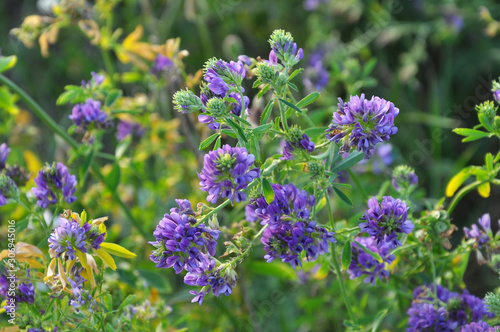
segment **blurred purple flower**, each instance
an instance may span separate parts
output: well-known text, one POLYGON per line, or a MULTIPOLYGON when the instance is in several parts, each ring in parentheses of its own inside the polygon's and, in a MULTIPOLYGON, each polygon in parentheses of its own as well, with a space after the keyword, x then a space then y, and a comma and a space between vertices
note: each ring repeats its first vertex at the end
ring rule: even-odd
POLYGON ((144 135, 145 129, 145 128, 138 123, 136 122, 121 120, 118 125, 117 128, 116 137, 118 141, 122 141, 128 136, 130 136, 140 138, 144 135))
MULTIPOLYGON (((478 223, 482 229, 479 228, 476 224, 472 224, 471 229, 464 227, 464 231, 466 239, 475 239, 475 244, 478 248, 482 248, 483 246, 491 241, 490 234, 492 235, 491 223, 491 219, 489 214, 485 214, 480 218, 478 219, 478 223)), ((498 222, 500 228, 500 219, 498 222)))
POLYGON ((304 74, 303 83, 307 91, 310 93, 314 91, 322 91, 327 85, 329 81, 329 73, 323 65, 322 59, 323 55, 323 51, 316 51, 310 55, 308 65, 304 70, 304 74))
POLYGON ((174 64, 172 60, 165 56, 161 54, 158 54, 154 60, 152 66, 151 71, 154 75, 158 75, 167 68, 171 68, 174 64))
POLYGON ((111 120, 107 116, 105 112, 101 110, 101 104, 99 101, 95 101, 91 99, 87 99, 85 103, 75 105, 72 110, 72 113, 69 117, 74 123, 78 128, 78 132, 85 132, 93 128, 99 129, 104 128, 109 128, 112 124, 111 120))
POLYGON ((0 146, 0 171, 2 171, 6 166, 6 160, 9 154, 10 150, 6 143, 2 143, 0 146))

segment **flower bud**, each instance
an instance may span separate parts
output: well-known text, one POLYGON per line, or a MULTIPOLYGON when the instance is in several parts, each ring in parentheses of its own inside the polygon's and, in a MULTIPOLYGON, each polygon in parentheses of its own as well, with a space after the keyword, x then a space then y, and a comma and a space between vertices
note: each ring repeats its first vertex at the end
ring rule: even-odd
POLYGON ((200 98, 195 95, 191 90, 187 89, 185 90, 180 90, 175 93, 173 97, 174 108, 178 111, 182 113, 191 113, 197 111, 202 108, 203 108, 203 104, 200 98))
POLYGON ((418 177, 415 173, 414 169, 406 165, 400 165, 394 169, 393 174, 392 183, 394 188, 400 193, 407 192, 408 194, 412 192, 418 184, 418 177))

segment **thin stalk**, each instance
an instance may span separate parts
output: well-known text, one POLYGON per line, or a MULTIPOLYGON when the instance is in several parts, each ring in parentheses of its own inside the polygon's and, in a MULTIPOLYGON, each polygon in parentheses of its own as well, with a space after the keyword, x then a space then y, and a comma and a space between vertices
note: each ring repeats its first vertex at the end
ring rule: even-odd
MULTIPOLYGON (((330 247, 332 254, 334 268, 339 281, 342 295, 345 304, 349 315, 351 320, 355 322, 355 317, 348 297, 344 281, 342 277, 337 255, 335 249, 332 243, 330 247)), ((325 196, 327 203, 328 211, 329 215, 329 219, 333 232, 335 228, 330 200, 327 192, 325 192, 325 196)))
POLYGON ((436 300, 437 298, 437 289, 436 278, 437 280, 436 269, 434 259, 432 251, 432 247, 431 246, 430 254, 430 258, 431 270, 433 278, 433 290, 436 300))
MULTIPOLYGON (((4 84, 20 96, 20 97, 30 108, 53 132, 59 136, 71 147, 80 155, 79 149, 78 151, 79 144, 64 131, 27 93, 16 84, 0 73, 0 83, 4 84)), ((128 208, 121 199, 116 191, 117 190, 111 190, 113 198, 120 206, 129 219, 129 220, 137 229, 144 238, 149 237, 142 226, 132 214, 128 208)), ((97 163, 94 160, 91 164, 91 168, 98 179, 110 189, 103 176, 97 163)))
POLYGON ((355 183, 362 196, 364 201, 366 201, 368 200, 368 196, 357 174, 355 173, 350 169, 348 169, 348 172, 351 177, 355 183))

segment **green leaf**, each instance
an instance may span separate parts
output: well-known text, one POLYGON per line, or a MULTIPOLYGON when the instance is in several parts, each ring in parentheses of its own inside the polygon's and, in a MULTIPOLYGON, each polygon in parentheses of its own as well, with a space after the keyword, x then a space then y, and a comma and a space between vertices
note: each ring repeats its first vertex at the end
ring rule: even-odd
POLYGON ((68 103, 79 96, 83 91, 75 90, 71 89, 73 90, 68 90, 62 93, 58 98, 56 102, 56 105, 62 105, 68 103))
POLYGON ((456 128, 452 131, 459 135, 469 137, 473 137, 472 141, 473 140, 476 140, 482 138, 491 136, 491 134, 490 133, 468 128, 456 128))
POLYGON ((291 266, 287 264, 277 261, 273 261, 272 264, 268 263, 264 261, 251 261, 249 268, 250 271, 257 274, 277 277, 278 278, 282 278, 290 280, 297 280, 297 275, 291 266))
POLYGON ((292 80, 295 76, 299 74, 305 69, 301 68, 298 68, 300 69, 297 69, 289 76, 288 81, 292 80))
POLYGON ((259 141, 256 137, 255 135, 251 135, 250 139, 251 151, 255 156, 257 162, 260 162, 260 150, 259 141))
POLYGON ((118 308, 118 310, 120 310, 130 305, 135 299, 135 295, 131 294, 130 293, 120 305, 118 308))
POLYGON ((334 166, 331 172, 337 173, 341 171, 349 168, 356 164, 364 158, 364 153, 361 151, 357 151, 352 153, 347 157, 334 166))
POLYGON ((258 78, 253 84, 254 85, 251 87, 256 88, 261 84, 261 82, 258 78))
POLYGON ((271 88, 269 87, 271 86, 267 85, 260 91, 259 92, 257 96, 258 99, 262 98, 262 96, 271 88))
POLYGON ((346 241, 346 242, 344 245, 342 253, 342 266, 343 270, 348 270, 349 267, 351 262, 352 256, 352 252, 351 243, 350 241, 346 241))
POLYGON ((494 167, 494 163, 493 161, 494 159, 492 154, 491 153, 487 153, 485 157, 485 165, 488 172, 490 172, 492 171, 494 167))
POLYGON ((115 156, 117 159, 121 159, 130 146, 132 142, 132 138, 131 136, 127 136, 125 139, 118 143, 118 144, 115 150, 115 156))
POLYGON ((227 118, 226 121, 229 126, 233 131, 236 135, 239 141, 243 143, 247 143, 248 142, 245 136, 245 134, 243 130, 240 125, 230 118, 227 118))
POLYGON ((15 225, 16 233, 19 233, 26 229, 29 223, 29 218, 24 218, 24 219, 20 221, 15 223, 15 225))
POLYGON ((236 134, 232 131, 228 129, 222 129, 222 133, 233 138, 237 138, 236 134))
POLYGON ((377 315, 373 323, 371 332, 377 332, 377 330, 381 323, 383 319, 387 314, 389 309, 386 308, 386 309, 381 310, 377 315))
POLYGON ((112 311, 113 309, 113 299, 111 295, 109 294, 105 294, 103 297, 103 302, 104 300, 105 307, 108 311, 112 311))
POLYGON ((0 56, 0 73, 2 73, 14 67, 17 62, 17 58, 15 55, 11 55, 6 57, 0 56))
POLYGON ((271 185, 267 179, 268 178, 261 178, 262 189, 263 191, 264 197, 267 203, 270 204, 273 202, 275 195, 275 194, 271 185))
POLYGON ((353 206, 352 202, 348 196, 339 189, 337 187, 333 186, 332 185, 333 190, 334 190, 341 200, 347 204, 352 207, 353 206))
POLYGON ((106 179, 106 183, 109 190, 111 191, 115 191, 120 181, 121 172, 118 163, 115 163, 111 172, 107 175, 106 179))
POLYGON ((219 137, 219 133, 218 132, 213 134, 200 143, 199 148, 199 150, 203 150, 210 146, 213 141, 219 137))
POLYGON ((112 90, 106 97, 105 101, 105 105, 108 107, 111 107, 121 96, 122 95, 122 91, 120 90, 112 90))
POLYGON ((479 113, 478 116, 478 118, 480 122, 484 127, 487 130, 491 133, 493 133, 495 130, 492 120, 489 116, 485 114, 479 113))
POLYGON ((214 150, 216 150, 220 148, 221 146, 221 136, 219 136, 214 146, 214 150))
POLYGON ((304 113, 302 110, 292 103, 284 99, 280 98, 279 97, 279 101, 280 101, 286 105, 287 106, 293 109, 299 113, 301 114, 304 113))
POLYGON ((261 116, 260 124, 262 125, 267 123, 268 120, 272 111, 274 103, 274 99, 271 99, 266 106, 261 116))
POLYGON ((262 125, 253 129, 252 128, 252 133, 257 135, 265 133, 273 126, 270 124, 265 124, 263 125, 262 125))
POLYGON ((320 95, 321 94, 317 92, 313 92, 302 99, 297 103, 297 107, 301 108, 310 104, 314 102, 320 95))
POLYGON ((495 157, 494 162, 495 163, 497 163, 500 159, 500 150, 495 157))
POLYGON ((371 58, 370 60, 366 62, 362 72, 362 77, 364 78, 368 76, 371 73, 375 66, 377 62, 377 59, 375 58, 371 58))
POLYGON ((292 83, 289 82, 287 83, 290 88, 297 92, 298 92, 298 89, 296 85, 292 83))

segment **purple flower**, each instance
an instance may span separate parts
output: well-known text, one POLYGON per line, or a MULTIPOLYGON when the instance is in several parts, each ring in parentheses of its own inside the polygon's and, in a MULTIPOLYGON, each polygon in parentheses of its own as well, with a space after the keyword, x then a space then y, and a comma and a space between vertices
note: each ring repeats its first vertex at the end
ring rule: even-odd
POLYGON ((97 302, 93 298, 89 291, 83 289, 82 285, 77 283, 69 277, 68 280, 71 286, 72 295, 70 301, 70 305, 74 308, 79 312, 83 309, 87 309, 88 312, 93 313, 97 308, 97 302))
POLYGON ((200 182, 201 190, 209 193, 207 200, 212 203, 215 204, 219 197, 227 198, 234 202, 246 201, 247 196, 243 191, 253 180, 259 177, 260 173, 260 168, 252 168, 255 158, 253 154, 249 154, 245 148, 241 147, 231 147, 227 144, 222 147, 205 155, 203 168, 198 175, 200 182))
MULTIPOLYGON (((7 307, 16 307, 20 303, 24 303, 33 304, 35 300, 35 288, 33 284, 28 280, 24 282, 12 274, 4 275, 6 274, 0 274, 0 295, 5 299, 7 303, 5 308, 7 311, 7 307), (11 290, 14 289, 14 292, 11 290)), ((28 269, 27 274, 29 280, 30 276, 30 272, 28 269)))
POLYGON ((99 101, 95 101, 91 99, 87 99, 85 103, 75 105, 72 111, 72 113, 69 117, 74 123, 78 128, 78 132, 85 132, 89 130, 94 128, 98 129, 105 128, 109 128, 112 124, 111 120, 107 118, 107 116, 105 112, 101 110, 101 104, 99 101))
POLYGON ((363 283, 370 283, 375 286, 377 276, 381 280, 389 277, 389 273, 386 269, 386 264, 391 264, 394 260, 396 256, 389 254, 390 246, 386 244, 376 245, 374 237, 358 237, 354 239, 368 250, 375 253, 379 254, 383 261, 378 261, 371 255, 366 252, 355 242, 351 243, 352 253, 351 263, 348 271, 351 280, 362 276, 366 276, 363 283))
POLYGON ((172 60, 165 56, 161 54, 158 54, 154 60, 153 63, 151 70, 152 74, 158 75, 167 68, 171 68, 174 64, 172 60))
POLYGON ((309 194, 304 190, 299 190, 292 184, 285 185, 275 184, 271 185, 275 195, 272 202, 268 204, 263 196, 251 200, 250 204, 246 207, 246 220, 254 222, 261 218, 261 224, 269 224, 271 228, 277 227, 281 221, 292 219, 300 221, 308 221, 310 216, 310 210, 315 204, 315 197, 309 194))
POLYGON ((264 232, 260 241, 264 244, 264 249, 266 252, 265 259, 270 262, 277 258, 281 259, 285 263, 289 263, 294 269, 298 266, 302 266, 301 257, 303 252, 308 261, 315 261, 318 256, 328 252, 328 242, 335 243, 334 234, 321 227, 317 226, 315 221, 303 222, 299 221, 294 223, 290 221, 279 222, 275 227, 268 227, 264 232))
POLYGON ((290 68, 300 61, 304 56, 302 48, 298 48, 296 43, 295 43, 291 34, 282 30, 275 30, 272 34, 269 40, 270 45, 273 52, 278 59, 282 61, 284 65, 290 68))
POLYGON ((493 92, 494 98, 496 101, 500 103, 500 89, 499 89, 497 90, 496 90, 493 92))
POLYGON ((462 331, 476 331, 469 329, 481 326, 482 318, 490 318, 494 316, 486 310, 486 306, 482 300, 472 295, 466 290, 461 294, 450 291, 442 286, 436 285, 436 294, 434 294, 434 286, 430 285, 416 288, 413 293, 413 303, 408 311, 409 319, 407 330, 408 332, 427 331, 456 331, 458 326, 463 326, 462 331), (471 326, 469 326, 474 322, 478 323, 471 326), (436 301, 435 296, 440 301, 436 301))
POLYGON ((137 122, 127 121, 121 120, 118 125, 117 128, 116 139, 117 137, 118 141, 123 141, 127 136, 131 136, 135 137, 140 138, 144 135, 145 128, 138 123, 137 122))
POLYGON ((469 324, 465 325, 461 328, 460 332, 494 332, 496 331, 494 327, 492 327, 485 322, 484 321, 481 321, 477 322, 473 322, 469 324))
POLYGON ((238 60, 243 63, 243 64, 247 66, 251 66, 253 62, 251 58, 246 55, 240 55, 239 57, 238 55, 238 60))
POLYGON ((201 286, 203 287, 200 292, 190 291, 191 294, 195 295, 191 302, 193 303, 197 302, 201 306, 205 295, 212 291, 212 294, 217 297, 222 294, 227 295, 225 296, 231 295, 232 291, 238 279, 237 275, 230 264, 223 264, 216 267, 214 260, 207 260, 197 268, 187 273, 184 279, 185 284, 192 286, 201 286))
POLYGON ((18 189, 16 185, 12 179, 5 174, 1 173, 0 174, 0 206, 2 206, 6 204, 7 203, 7 199, 10 198, 18 199, 19 194, 18 189))
POLYGON ((157 268, 166 268, 173 267, 176 273, 180 273, 183 269, 190 271, 206 264, 206 261, 211 259, 207 258, 207 254, 211 256, 215 255, 215 249, 220 231, 206 228, 204 224, 194 226, 196 221, 190 202, 186 200, 175 200, 180 208, 172 208, 169 214, 165 214, 163 219, 158 224, 153 234, 157 240, 149 243, 156 248, 149 257, 155 263, 157 268))
POLYGON ((96 73, 92 71, 91 73, 92 79, 87 82, 83 80, 82 79, 81 85, 82 87, 90 89, 96 86, 98 86, 102 84, 105 78, 105 76, 100 74, 96 74, 96 73))
POLYGON ((283 149, 283 155, 282 159, 289 160, 294 159, 296 154, 303 152, 308 153, 313 152, 315 148, 314 142, 311 142, 309 137, 301 132, 300 128, 296 126, 292 126, 287 134, 286 141, 285 145, 283 149))
POLYGON ((348 152, 354 147, 359 151, 363 151, 366 158, 370 158, 375 145, 380 142, 389 140, 390 136, 395 134, 398 130, 394 123, 394 119, 399 113, 399 109, 394 106, 394 104, 381 98, 373 96, 371 100, 366 100, 363 93, 361 97, 355 96, 351 96, 350 101, 345 104, 339 97, 338 109, 333 115, 332 123, 326 131, 326 139, 337 143, 342 142, 342 146, 339 152, 348 152))
POLYGON ((53 164, 51 165, 46 165, 39 171, 37 176, 34 180, 36 187, 32 188, 32 192, 37 199, 37 203, 41 208, 46 208, 51 204, 57 204, 57 195, 62 192, 65 202, 70 203, 76 201, 76 197, 74 194, 76 191, 76 183, 77 185, 76 177, 68 172, 67 167, 61 163, 53 164))
POLYGON ((304 71, 304 75, 303 82, 305 87, 308 92, 319 91, 323 90, 329 82, 329 74, 323 65, 322 58, 324 52, 318 51, 310 55, 310 56, 308 65, 304 71))
POLYGON ((409 234, 414 228, 413 222, 407 219, 407 213, 408 209, 405 203, 399 199, 395 199, 390 196, 384 196, 381 203, 374 197, 368 200, 368 209, 360 220, 364 220, 367 221, 359 224, 360 230, 376 238, 378 244, 385 243, 389 244, 393 247, 402 246, 398 239, 398 233, 404 233, 409 234))
POLYGON ((78 251, 85 253, 87 252, 87 243, 86 245, 87 234, 91 227, 90 223, 85 223, 82 227, 79 222, 74 219, 69 220, 64 218, 60 218, 60 223, 50 236, 48 240, 50 249, 54 251, 58 258, 64 255, 64 260, 74 260, 78 251))
POLYGON ((321 3, 326 3, 329 1, 327 0, 304 0, 303 5, 304 9, 308 11, 313 11, 317 9, 321 3))
MULTIPOLYGON (((231 61, 229 63, 222 60, 213 58, 207 61, 205 65, 205 74, 204 78, 206 82, 211 83, 217 83, 218 88, 221 80, 225 83, 228 88, 230 85, 235 87, 240 86, 242 81, 246 74, 246 70, 245 70, 242 62, 240 61, 237 62, 231 61)), ((216 92, 210 88, 214 93, 218 95, 223 95, 216 92)))
POLYGON ((396 191, 402 194, 405 193, 410 193, 418 184, 418 177, 415 172, 414 169, 406 165, 401 165, 397 167, 393 170, 392 185, 396 191))
POLYGON ((9 154, 10 150, 6 143, 4 143, 0 145, 0 171, 4 169, 6 166, 6 160, 9 154))
MULTIPOLYGON (((475 239, 475 245, 478 248, 482 248, 486 244, 490 242, 491 240, 490 236, 492 236, 491 223, 491 219, 489 214, 485 214, 480 218, 478 219, 478 223, 482 229, 479 228, 476 224, 472 224, 471 229, 464 227, 464 232, 467 239, 475 239)), ((500 219, 498 223, 500 227, 500 219)))

